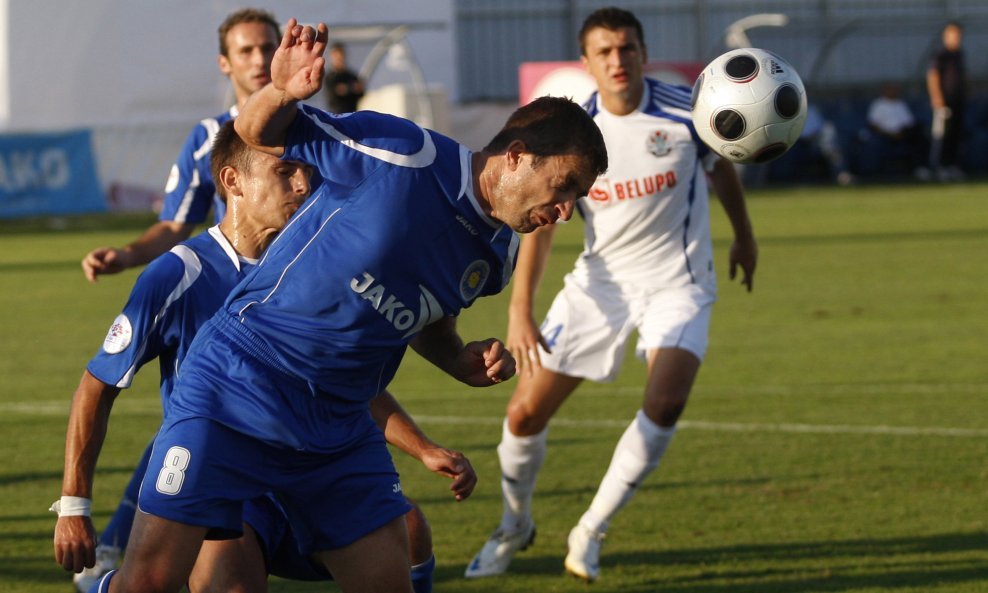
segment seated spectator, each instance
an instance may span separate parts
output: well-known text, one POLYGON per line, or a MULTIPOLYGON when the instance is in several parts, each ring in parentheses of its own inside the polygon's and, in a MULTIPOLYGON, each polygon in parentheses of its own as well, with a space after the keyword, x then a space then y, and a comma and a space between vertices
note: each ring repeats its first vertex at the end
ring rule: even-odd
POLYGON ((898 164, 900 169, 913 170, 922 158, 922 140, 916 120, 908 104, 901 96, 901 87, 892 81, 883 85, 880 96, 875 98, 869 106, 867 117, 867 129, 863 130, 860 137, 863 143, 861 163, 862 173, 891 173, 890 168, 898 164))
POLYGON ((868 111, 867 120, 870 130, 890 140, 899 141, 916 132, 916 121, 909 106, 905 100, 901 98, 901 90, 898 84, 889 82, 882 86, 881 95, 872 101, 868 111))

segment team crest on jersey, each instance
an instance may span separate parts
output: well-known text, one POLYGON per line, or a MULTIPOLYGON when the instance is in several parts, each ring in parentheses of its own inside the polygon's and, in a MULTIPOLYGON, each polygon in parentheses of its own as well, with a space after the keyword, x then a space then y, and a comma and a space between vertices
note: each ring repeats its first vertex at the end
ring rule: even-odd
POLYGON ((488 277, 490 272, 490 266, 485 260, 476 260, 467 267, 460 281, 459 286, 461 295, 466 302, 471 302, 478 296, 488 277))
POLYGON ((646 149, 652 154, 657 157, 661 157, 670 153, 672 149, 667 133, 660 130, 656 130, 647 136, 646 141, 646 149))
POLYGON ((103 349, 107 354, 116 354, 121 352, 127 348, 130 344, 132 339, 132 326, 127 316, 122 313, 116 317, 107 334, 104 340, 103 349))

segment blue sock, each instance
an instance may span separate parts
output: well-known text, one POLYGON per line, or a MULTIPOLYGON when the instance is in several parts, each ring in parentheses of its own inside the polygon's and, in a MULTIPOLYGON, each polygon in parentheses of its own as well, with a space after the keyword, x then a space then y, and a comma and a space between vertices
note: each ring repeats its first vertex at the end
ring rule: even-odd
POLYGON ((91 587, 87 593, 108 593, 110 581, 116 573, 116 569, 108 572, 102 577, 91 587))
POLYGON ((433 555, 425 562, 411 567, 411 580, 414 593, 432 593, 433 576, 435 565, 435 556, 433 555))
POLYGON ((124 492, 123 497, 109 523, 100 535, 98 544, 116 547, 122 550, 126 548, 133 523, 140 489, 149 461, 153 443, 148 445, 124 492))

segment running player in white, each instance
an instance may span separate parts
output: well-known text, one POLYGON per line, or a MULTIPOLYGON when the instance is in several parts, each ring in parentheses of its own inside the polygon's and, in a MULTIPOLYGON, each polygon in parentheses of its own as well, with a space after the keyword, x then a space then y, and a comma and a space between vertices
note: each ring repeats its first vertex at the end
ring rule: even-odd
POLYGON ((164 202, 158 221, 133 242, 122 248, 100 247, 89 252, 82 261, 83 272, 90 282, 96 282, 99 275, 118 273, 129 268, 145 265, 191 235, 196 226, 206 221, 211 208, 217 224, 222 220, 225 208, 223 200, 219 199, 210 169, 210 148, 214 136, 223 124, 235 117, 250 95, 270 82, 270 63, 281 36, 279 26, 273 15, 263 10, 245 8, 229 14, 218 29, 219 51, 217 62, 220 71, 229 78, 237 102, 230 109, 214 117, 201 120, 190 132, 171 170, 166 184, 164 202))
POLYGON ((501 523, 467 568, 467 578, 505 573, 513 554, 531 544, 536 533, 531 508, 537 474, 546 454, 548 421, 583 379, 608 382, 617 376, 628 339, 638 330, 637 354, 647 360, 648 374, 642 407, 618 443, 610 465, 591 504, 570 534, 566 570, 590 582, 599 576, 599 549, 612 517, 629 501, 638 485, 656 468, 673 436, 706 349, 711 307, 716 297, 708 214, 708 175, 734 228, 735 240, 730 252, 730 278, 741 267, 743 284, 751 291, 757 251, 738 176, 730 163, 720 159, 699 141, 692 126, 689 89, 643 78, 646 53, 641 25, 633 14, 613 7, 592 13, 579 32, 583 63, 599 86, 585 106, 603 133, 611 165, 577 206, 585 221, 585 248, 539 329, 533 316, 533 299, 550 250, 554 226, 544 227, 522 241, 509 310, 508 345, 520 364, 519 381, 508 405, 499 452, 504 506, 501 523))

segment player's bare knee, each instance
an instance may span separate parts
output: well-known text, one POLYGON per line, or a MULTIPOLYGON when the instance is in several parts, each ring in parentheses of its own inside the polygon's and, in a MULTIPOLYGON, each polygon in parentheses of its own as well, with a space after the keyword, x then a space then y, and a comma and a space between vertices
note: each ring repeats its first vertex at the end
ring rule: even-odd
POLYGON ((420 564, 427 561, 433 554, 433 548, 431 528, 423 512, 412 500, 407 501, 415 507, 405 515, 406 528, 408 532, 410 561, 412 565, 420 564))
POLYGON ((114 577, 112 583, 114 591, 118 593, 172 593, 181 589, 185 584, 186 578, 177 578, 168 568, 167 564, 159 565, 145 565, 142 569, 127 571, 125 562, 121 569, 114 577))
POLYGON ((508 404, 507 413, 508 429, 516 436, 529 436, 537 434, 543 430, 546 426, 549 418, 542 414, 527 402, 519 402, 513 401, 508 404))
POLYGON ((656 398, 647 401, 643 407, 645 414, 651 421, 660 426, 665 427, 674 426, 685 409, 688 398, 688 395, 678 396, 671 395, 671 396, 656 398))

